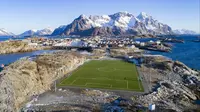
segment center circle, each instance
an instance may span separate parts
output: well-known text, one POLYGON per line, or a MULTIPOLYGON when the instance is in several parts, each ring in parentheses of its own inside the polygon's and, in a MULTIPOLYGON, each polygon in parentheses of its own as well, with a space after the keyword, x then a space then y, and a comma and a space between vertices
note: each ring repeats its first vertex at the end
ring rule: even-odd
POLYGON ((113 68, 102 67, 97 69, 100 71, 105 72, 112 72, 116 70, 117 69, 113 68))

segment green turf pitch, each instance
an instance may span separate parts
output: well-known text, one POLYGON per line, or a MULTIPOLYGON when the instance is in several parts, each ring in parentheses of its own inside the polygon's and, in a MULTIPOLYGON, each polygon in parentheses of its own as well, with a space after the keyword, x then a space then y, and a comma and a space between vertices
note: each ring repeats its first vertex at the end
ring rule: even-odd
POLYGON ((138 77, 138 74, 136 66, 133 64, 119 60, 91 60, 93 61, 86 62, 86 63, 76 70, 69 76, 60 82, 61 83, 57 85, 60 86, 75 86, 89 88, 96 88, 105 89, 120 90, 139 91, 143 91, 143 88, 141 82, 138 77))

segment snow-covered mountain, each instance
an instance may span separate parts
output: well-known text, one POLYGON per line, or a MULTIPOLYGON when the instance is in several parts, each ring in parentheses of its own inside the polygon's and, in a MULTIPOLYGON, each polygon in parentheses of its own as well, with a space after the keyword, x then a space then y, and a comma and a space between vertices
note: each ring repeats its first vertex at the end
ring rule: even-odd
POLYGON ((61 26, 54 30, 55 31, 51 34, 54 35, 82 35, 80 36, 87 35, 127 35, 132 34, 130 35, 147 34, 169 34, 173 33, 171 29, 168 25, 161 23, 154 19, 150 16, 143 12, 141 13, 136 17, 132 14, 127 12, 120 12, 110 15, 104 15, 100 16, 96 15, 95 16, 89 15, 91 16, 81 15, 77 18, 70 24, 61 26))
POLYGON ((18 36, 21 36, 19 37, 33 36, 38 36, 51 35, 53 31, 53 29, 51 28, 44 28, 46 29, 38 30, 30 30, 26 31, 18 36))
POLYGON ((191 30, 183 29, 176 29, 178 30, 173 30, 174 33, 180 35, 186 34, 187 35, 194 35, 198 33, 196 32, 191 30))
POLYGON ((55 29, 49 28, 44 28, 46 29, 39 30, 36 32, 38 36, 39 35, 51 35, 54 30, 55 29))
POLYGON ((171 26, 170 28, 168 25, 161 23, 157 20, 156 20, 151 16, 150 16, 144 12, 141 12, 137 17, 140 21, 140 22, 144 23, 149 32, 153 33, 154 31, 156 35, 157 34, 160 34, 158 33, 165 34, 171 34, 172 32, 171 26))
POLYGON ((10 36, 15 35, 13 33, 9 32, 4 29, 0 29, 0 36, 10 36))

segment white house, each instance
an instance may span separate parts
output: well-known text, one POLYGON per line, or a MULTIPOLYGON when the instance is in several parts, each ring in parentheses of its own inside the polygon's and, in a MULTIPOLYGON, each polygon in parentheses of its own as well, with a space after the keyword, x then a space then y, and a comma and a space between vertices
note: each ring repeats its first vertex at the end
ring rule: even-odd
POLYGON ((146 43, 142 42, 141 41, 140 46, 145 46, 145 44, 146 43))
POLYGON ((160 41, 156 41, 157 45, 158 44, 162 43, 160 41))

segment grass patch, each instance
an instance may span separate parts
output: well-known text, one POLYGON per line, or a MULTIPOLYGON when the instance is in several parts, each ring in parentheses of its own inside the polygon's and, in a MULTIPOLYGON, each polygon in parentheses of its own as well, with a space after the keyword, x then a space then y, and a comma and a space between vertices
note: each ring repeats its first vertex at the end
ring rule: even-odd
POLYGON ((142 84, 138 77, 138 74, 136 66, 133 64, 119 60, 93 60, 88 62, 87 62, 79 68, 76 70, 69 76, 63 80, 57 85, 60 86, 74 86, 88 88, 94 88, 118 90, 140 91, 144 91, 143 90, 142 84))

